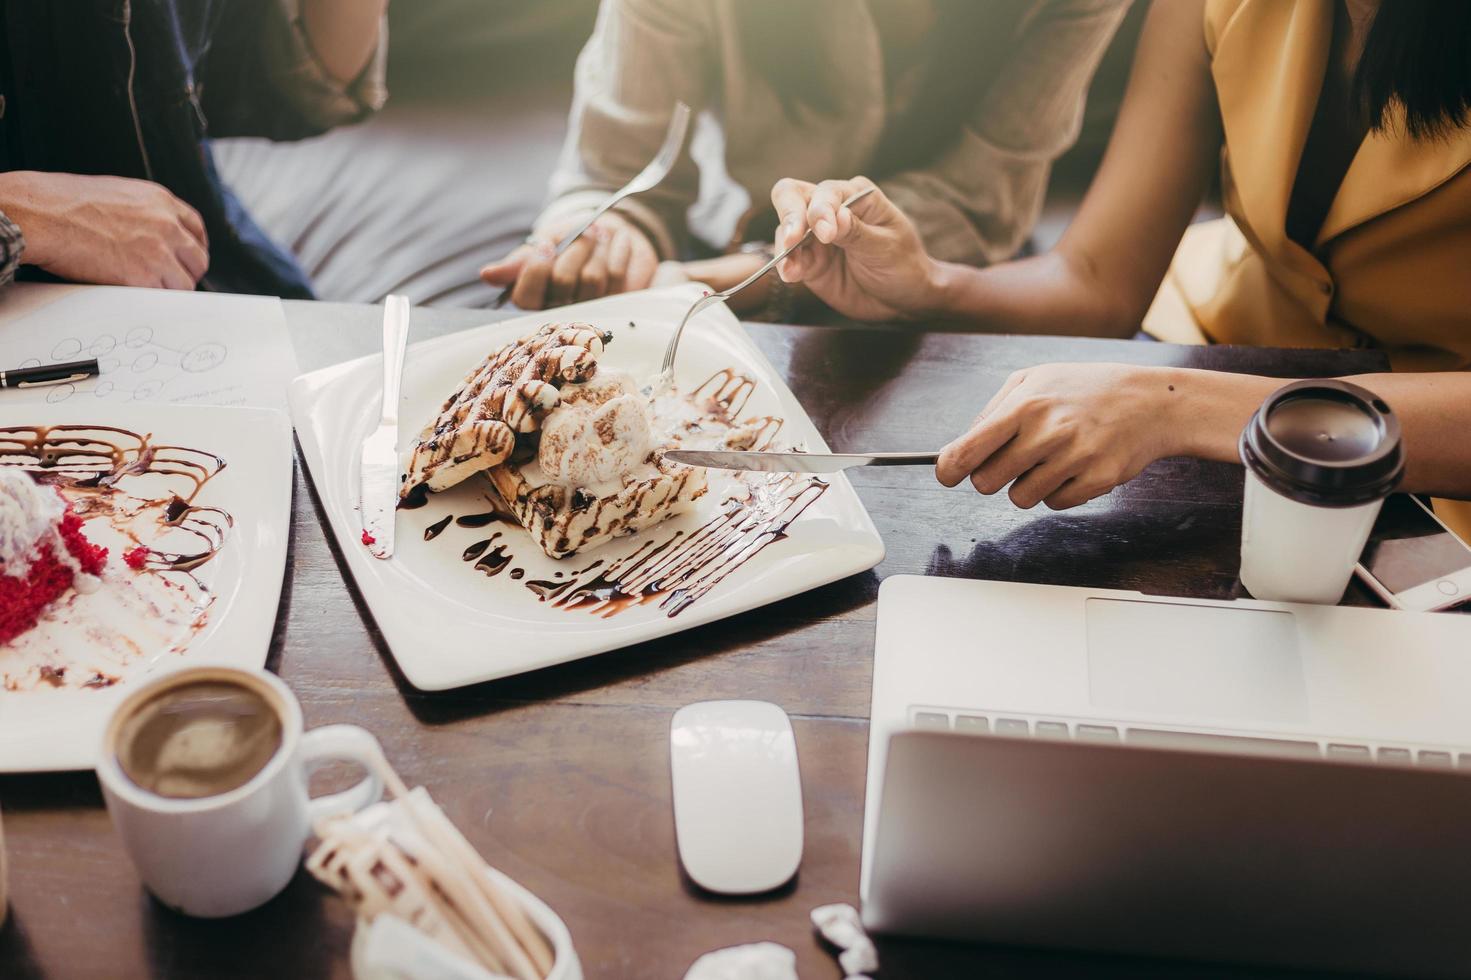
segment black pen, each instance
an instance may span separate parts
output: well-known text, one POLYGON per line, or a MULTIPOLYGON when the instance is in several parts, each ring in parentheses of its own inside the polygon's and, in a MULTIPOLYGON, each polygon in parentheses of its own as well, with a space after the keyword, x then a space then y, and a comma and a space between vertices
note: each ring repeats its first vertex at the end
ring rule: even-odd
POLYGON ((0 371, 0 388, 24 388, 63 384, 83 380, 100 374, 99 362, 96 358, 88 360, 0 371))

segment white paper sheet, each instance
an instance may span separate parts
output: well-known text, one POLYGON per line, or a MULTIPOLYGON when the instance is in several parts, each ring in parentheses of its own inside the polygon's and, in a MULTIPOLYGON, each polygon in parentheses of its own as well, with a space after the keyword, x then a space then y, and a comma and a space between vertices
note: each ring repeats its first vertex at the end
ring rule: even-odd
POLYGON ((0 404, 148 401, 260 407, 285 410, 287 386, 298 370, 280 300, 266 297, 98 286, 90 287, 21 283, 0 292, 0 371, 97 357, 102 374, 76 383, 31 389, 0 389, 0 404))

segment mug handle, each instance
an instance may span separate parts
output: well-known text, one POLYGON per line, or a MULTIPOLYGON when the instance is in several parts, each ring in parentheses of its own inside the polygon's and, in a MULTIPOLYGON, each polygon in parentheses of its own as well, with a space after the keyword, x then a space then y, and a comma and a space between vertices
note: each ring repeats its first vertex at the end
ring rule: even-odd
POLYGON ((384 763, 381 747, 375 737, 363 728, 348 724, 333 724, 313 729, 304 733, 301 745, 301 758, 304 771, 307 777, 316 769, 330 762, 343 761, 355 763, 366 771, 365 778, 346 790, 308 800, 309 821, 314 825, 318 820, 360 810, 379 800, 383 792, 381 769, 384 763))

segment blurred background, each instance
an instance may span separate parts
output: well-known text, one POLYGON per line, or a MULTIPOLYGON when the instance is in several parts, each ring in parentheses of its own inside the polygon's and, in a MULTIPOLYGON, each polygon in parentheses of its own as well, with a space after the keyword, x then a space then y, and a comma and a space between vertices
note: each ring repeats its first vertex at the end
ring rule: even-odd
MULTIPOLYGON (((406 293, 415 304, 486 306, 500 291, 479 281, 478 269, 522 242, 545 200, 547 182, 565 134, 575 58, 593 28, 598 0, 399 0, 390 9, 389 105, 369 121, 304 142, 275 144, 256 139, 220 140, 215 145, 220 171, 264 228, 297 255, 323 301, 377 302, 390 292, 406 293)), ((1076 208, 1103 152, 1120 102, 1147 3, 1135 3, 1096 75, 1079 143, 1055 166, 1044 213, 1028 248, 1045 249, 1057 239, 1076 208)), ((718 207, 732 190, 716 178, 703 187, 700 207, 718 207)), ((697 126, 690 152, 700 155, 710 135, 697 126)))

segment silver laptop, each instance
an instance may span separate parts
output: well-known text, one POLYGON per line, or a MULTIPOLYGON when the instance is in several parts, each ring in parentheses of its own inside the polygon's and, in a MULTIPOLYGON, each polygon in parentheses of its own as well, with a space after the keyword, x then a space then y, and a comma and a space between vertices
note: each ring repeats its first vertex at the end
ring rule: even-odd
POLYGON ((903 576, 885 580, 879 598, 861 890, 865 923, 875 932, 1433 976, 1471 976, 1471 616, 1238 601, 1177 600, 1116 591, 903 576))

